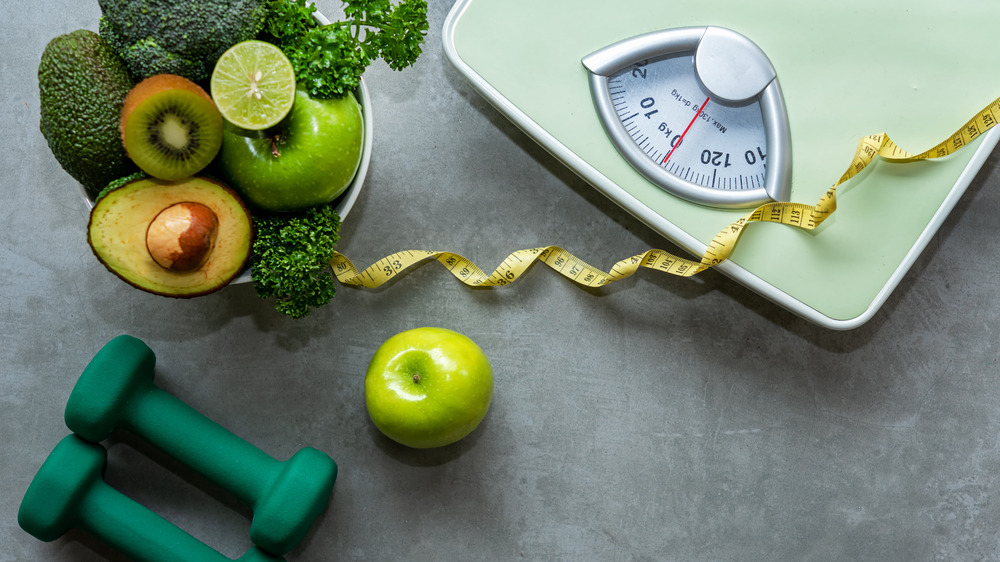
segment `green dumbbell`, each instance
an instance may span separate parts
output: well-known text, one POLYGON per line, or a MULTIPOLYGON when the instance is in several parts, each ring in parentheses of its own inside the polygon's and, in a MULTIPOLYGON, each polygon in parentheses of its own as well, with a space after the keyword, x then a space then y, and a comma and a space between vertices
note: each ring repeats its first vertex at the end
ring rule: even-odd
POLYGON ((329 501, 337 473, 337 466, 329 456, 315 448, 305 447, 286 461, 281 463, 153 384, 155 355, 145 343, 131 336, 119 336, 104 346, 86 367, 70 396, 65 413, 66 425, 83 439, 97 443, 108 437, 118 428, 135 434, 200 474, 250 507, 253 513, 249 535, 254 544, 273 554, 283 555, 290 551, 307 533, 313 522, 329 501))
MULTIPOLYGON (((55 540, 74 527, 85 530, 133 559, 150 562, 227 561, 231 560, 109 485, 102 478, 107 458, 106 450, 100 445, 88 442, 71 434, 58 443, 36 474, 25 494, 18 512, 18 523, 26 531, 46 543, 55 540)), ((249 562, 285 560, 271 555, 255 546, 238 560, 249 562)))

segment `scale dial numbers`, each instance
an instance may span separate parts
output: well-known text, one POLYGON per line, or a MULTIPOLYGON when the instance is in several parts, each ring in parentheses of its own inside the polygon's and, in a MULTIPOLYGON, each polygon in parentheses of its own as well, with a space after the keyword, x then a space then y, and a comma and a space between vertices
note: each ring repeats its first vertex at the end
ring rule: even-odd
POLYGON ((714 207, 739 208, 789 200, 791 171, 790 136, 784 102, 774 68, 762 50, 744 36, 728 29, 713 27, 689 27, 653 32, 617 42, 583 58, 582 63, 590 72, 590 88, 601 123, 616 148, 634 168, 659 187, 686 200, 714 207))
POLYGON ((607 81, 610 97, 622 126, 637 146, 655 163, 673 175, 706 188, 742 191, 763 188, 766 176, 766 140, 759 102, 735 104, 713 99, 693 74, 681 70, 693 67, 693 56, 681 56, 637 63, 609 77, 607 81))

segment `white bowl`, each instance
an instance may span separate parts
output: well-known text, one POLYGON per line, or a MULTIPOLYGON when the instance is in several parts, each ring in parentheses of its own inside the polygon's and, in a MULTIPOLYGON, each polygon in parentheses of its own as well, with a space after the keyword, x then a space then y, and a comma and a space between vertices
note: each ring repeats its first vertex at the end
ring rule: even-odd
MULTIPOLYGON (((358 101, 362 108, 363 118, 363 140, 361 160, 355 176, 345 192, 335 200, 335 209, 338 213, 342 221, 346 218, 355 203, 362 188, 369 166, 373 136, 371 104, 371 99, 365 82, 362 77, 355 93, 358 101)), ((250 269, 249 267, 230 283, 246 283, 251 281, 250 269)), ((93 208, 94 202, 93 196, 86 191, 80 183, 80 188, 85 201, 89 208, 93 208)))

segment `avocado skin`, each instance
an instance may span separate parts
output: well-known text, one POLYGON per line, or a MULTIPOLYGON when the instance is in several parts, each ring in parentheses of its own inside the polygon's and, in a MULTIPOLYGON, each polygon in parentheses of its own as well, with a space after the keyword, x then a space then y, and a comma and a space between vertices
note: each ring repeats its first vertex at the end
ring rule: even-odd
POLYGON ((38 71, 40 98, 40 129, 54 157, 66 172, 92 193, 97 193, 111 181, 138 171, 125 152, 119 130, 123 101, 134 84, 122 60, 97 33, 87 30, 79 30, 53 38, 42 53, 38 71))

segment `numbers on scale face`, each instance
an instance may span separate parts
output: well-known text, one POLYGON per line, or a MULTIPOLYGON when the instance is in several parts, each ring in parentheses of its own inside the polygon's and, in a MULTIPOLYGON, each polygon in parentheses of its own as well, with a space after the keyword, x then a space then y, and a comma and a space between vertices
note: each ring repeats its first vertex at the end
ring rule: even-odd
POLYGON ((693 55, 641 61, 609 77, 607 82, 610 96, 622 125, 636 144, 652 160, 675 176, 705 187, 724 190, 745 190, 763 187, 766 175, 766 141, 760 106, 756 99, 749 103, 734 104, 714 99, 699 82, 695 74, 685 70, 693 68, 693 55))
POLYGON ((600 118, 612 141, 635 168, 665 190, 697 203, 722 207, 750 206, 773 200, 787 200, 790 185, 790 142, 783 101, 772 66, 761 50, 740 34, 719 28, 685 28, 652 33, 616 43, 585 58, 583 63, 591 72, 591 89, 600 118))

